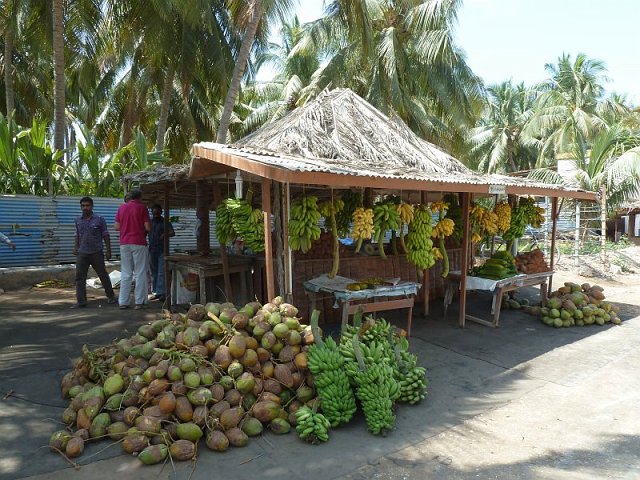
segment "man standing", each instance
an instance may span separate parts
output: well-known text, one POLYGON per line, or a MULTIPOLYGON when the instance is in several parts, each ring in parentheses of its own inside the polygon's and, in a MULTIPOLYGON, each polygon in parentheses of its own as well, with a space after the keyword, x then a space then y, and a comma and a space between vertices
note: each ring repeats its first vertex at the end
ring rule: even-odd
POLYGON ((1 232, 0 233, 0 242, 4 243, 8 246, 13 250, 15 251, 16 247, 16 244, 13 242, 5 235, 1 232))
POLYGON ((82 216, 75 219, 76 233, 73 252, 76 256, 76 289, 77 303, 72 308, 86 307, 87 303, 86 292, 86 282, 88 269, 91 265, 98 275, 103 286, 109 303, 115 303, 115 297, 110 278, 105 267, 104 258, 111 259, 111 245, 106 223, 104 218, 93 214, 93 200, 89 197, 83 197, 80 201, 82 216), (106 246, 106 253, 103 255, 103 241, 106 246))
POLYGON ((115 228, 120 235, 121 269, 121 281, 119 297, 119 304, 121 309, 129 308, 132 278, 135 271, 135 286, 134 297, 136 310, 146 307, 148 287, 147 283, 148 253, 146 246, 146 234, 150 229, 150 221, 147 208, 141 201, 142 191, 135 189, 130 192, 131 200, 119 207, 115 219, 115 228))
POLYGON ((169 227, 167 232, 165 232, 165 227, 162 208, 159 204, 153 204, 152 209, 151 228, 149 232, 149 247, 151 270, 153 278, 152 297, 149 299, 155 299, 164 301, 165 297, 164 272, 164 242, 165 236, 170 237, 176 236, 173 227, 169 222, 169 227))

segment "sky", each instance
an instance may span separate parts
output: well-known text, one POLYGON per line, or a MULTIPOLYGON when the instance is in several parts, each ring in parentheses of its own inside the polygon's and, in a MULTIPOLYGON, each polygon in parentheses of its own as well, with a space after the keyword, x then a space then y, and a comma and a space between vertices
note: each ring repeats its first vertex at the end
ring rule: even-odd
MULTIPOLYGON (((474 72, 490 84, 510 79, 514 81, 532 85, 547 78, 544 68, 545 63, 555 63, 564 51, 574 57, 579 53, 604 61, 610 81, 604 85, 607 91, 626 94, 634 104, 640 105, 640 39, 637 23, 640 18, 640 0, 464 0, 460 10, 456 32, 457 44, 467 53, 467 61, 474 72)), ((297 14, 303 23, 322 16, 323 0, 300 0, 297 14)))

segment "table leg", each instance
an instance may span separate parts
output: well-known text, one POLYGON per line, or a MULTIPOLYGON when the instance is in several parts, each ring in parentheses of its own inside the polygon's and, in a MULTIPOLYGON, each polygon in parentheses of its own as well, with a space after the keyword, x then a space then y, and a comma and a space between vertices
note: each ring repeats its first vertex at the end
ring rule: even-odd
POLYGON ((493 301, 495 305, 493 316, 493 326, 498 328, 499 324, 499 319, 502 302, 503 295, 504 293, 502 288, 498 288, 494 297, 493 301))
POLYGON ((346 326, 348 322, 350 301, 349 300, 345 300, 343 304, 342 317, 342 319, 341 323, 343 329, 346 326))
POLYGON ((547 290, 548 286, 546 282, 545 282, 540 285, 540 292, 541 306, 545 306, 547 299, 547 290))
POLYGON ((410 337, 411 333, 412 320, 413 306, 412 306, 408 308, 408 314, 407 333, 407 337, 410 337))

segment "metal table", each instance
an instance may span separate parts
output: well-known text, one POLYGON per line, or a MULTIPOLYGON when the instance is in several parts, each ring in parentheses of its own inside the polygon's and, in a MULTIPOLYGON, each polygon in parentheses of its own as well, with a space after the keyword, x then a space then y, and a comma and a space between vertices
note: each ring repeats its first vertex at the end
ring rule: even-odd
MULTIPOLYGON (((500 280, 494 280, 477 277, 468 276, 467 281, 466 290, 477 290, 493 292, 491 311, 493 317, 491 322, 468 314, 464 317, 471 321, 495 328, 499 326, 499 319, 502 302, 504 294, 518 289, 523 287, 539 285, 541 302, 544 303, 547 297, 547 285, 554 272, 551 271, 532 274, 522 274, 500 280)), ((448 305, 451 304, 455 292, 460 290, 461 271, 452 271, 447 278, 447 285, 444 300, 444 315, 446 316, 448 305)))
POLYGON ((338 276, 330 280, 326 274, 308 281, 304 282, 305 291, 310 298, 312 311, 315 309, 319 293, 331 294, 335 299, 336 304, 342 303, 342 326, 347 324, 349 316, 358 312, 367 313, 408 308, 407 335, 410 336, 414 299, 421 284, 413 282, 401 282, 393 286, 378 286, 372 289, 365 289, 357 291, 351 291, 346 288, 347 284, 356 282, 355 280, 338 276), (393 300, 375 301, 379 297, 405 297, 393 300), (352 305, 352 302, 362 300, 366 302, 352 305))

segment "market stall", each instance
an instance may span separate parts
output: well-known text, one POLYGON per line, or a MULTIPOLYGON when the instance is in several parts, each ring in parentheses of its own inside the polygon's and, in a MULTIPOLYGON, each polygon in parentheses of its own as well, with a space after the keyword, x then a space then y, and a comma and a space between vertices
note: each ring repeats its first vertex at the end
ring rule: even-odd
MULTIPOLYGON (((497 191, 503 195, 539 195, 552 197, 565 196, 592 199, 594 194, 565 186, 554 186, 524 179, 499 176, 481 176, 469 170, 454 158, 419 138, 398 120, 388 118, 349 90, 339 89, 324 93, 316 99, 279 120, 267 125, 233 145, 202 143, 194 145, 190 176, 194 182, 219 178, 220 169, 233 168, 226 178, 229 183, 239 176, 255 190, 254 200, 259 189, 262 203, 259 207, 264 214, 265 240, 271 238, 273 224, 265 219, 274 217, 275 231, 274 255, 265 257, 267 292, 278 292, 300 304, 304 299, 304 282, 323 274, 340 275, 357 280, 369 277, 372 265, 378 266, 382 278, 387 279, 392 257, 399 264, 404 256, 411 259, 413 275, 395 275, 406 281, 419 281, 422 285, 421 297, 427 303, 433 292, 444 293, 448 268, 461 271, 460 283, 465 286, 471 264, 470 219, 472 196, 489 196, 497 191), (389 238, 403 231, 411 235, 398 221, 388 217, 389 223, 375 226, 371 235, 378 244, 381 260, 375 263, 372 256, 356 256, 353 262, 356 271, 344 272, 344 261, 337 263, 340 250, 339 236, 330 226, 338 218, 346 192, 360 192, 363 199, 357 206, 377 217, 381 209, 399 210, 408 205, 423 217, 423 231, 416 232, 419 222, 412 222, 414 237, 426 240, 408 253, 391 251, 389 238), (317 261, 316 270, 306 271, 300 279, 303 262, 294 251, 298 248, 311 249, 321 233, 315 230, 321 217, 334 238, 331 255, 317 261), (327 210, 312 218, 298 215, 302 204, 312 199, 327 210), (457 228, 459 236, 457 245, 442 246, 450 234, 447 219, 457 228), (456 223, 446 215, 451 202, 442 201, 448 193, 459 209, 456 223), (448 255, 450 264, 447 269, 446 261, 429 257, 437 250, 448 255), (440 267, 442 274, 435 277, 430 270, 440 267), (306 223, 305 235, 300 235, 299 224, 306 223), (277 189, 281 195, 271 195, 277 189)), ((464 326, 466 288, 461 288, 460 326, 464 326)), ((332 317, 331 305, 325 304, 325 316, 332 317)))

